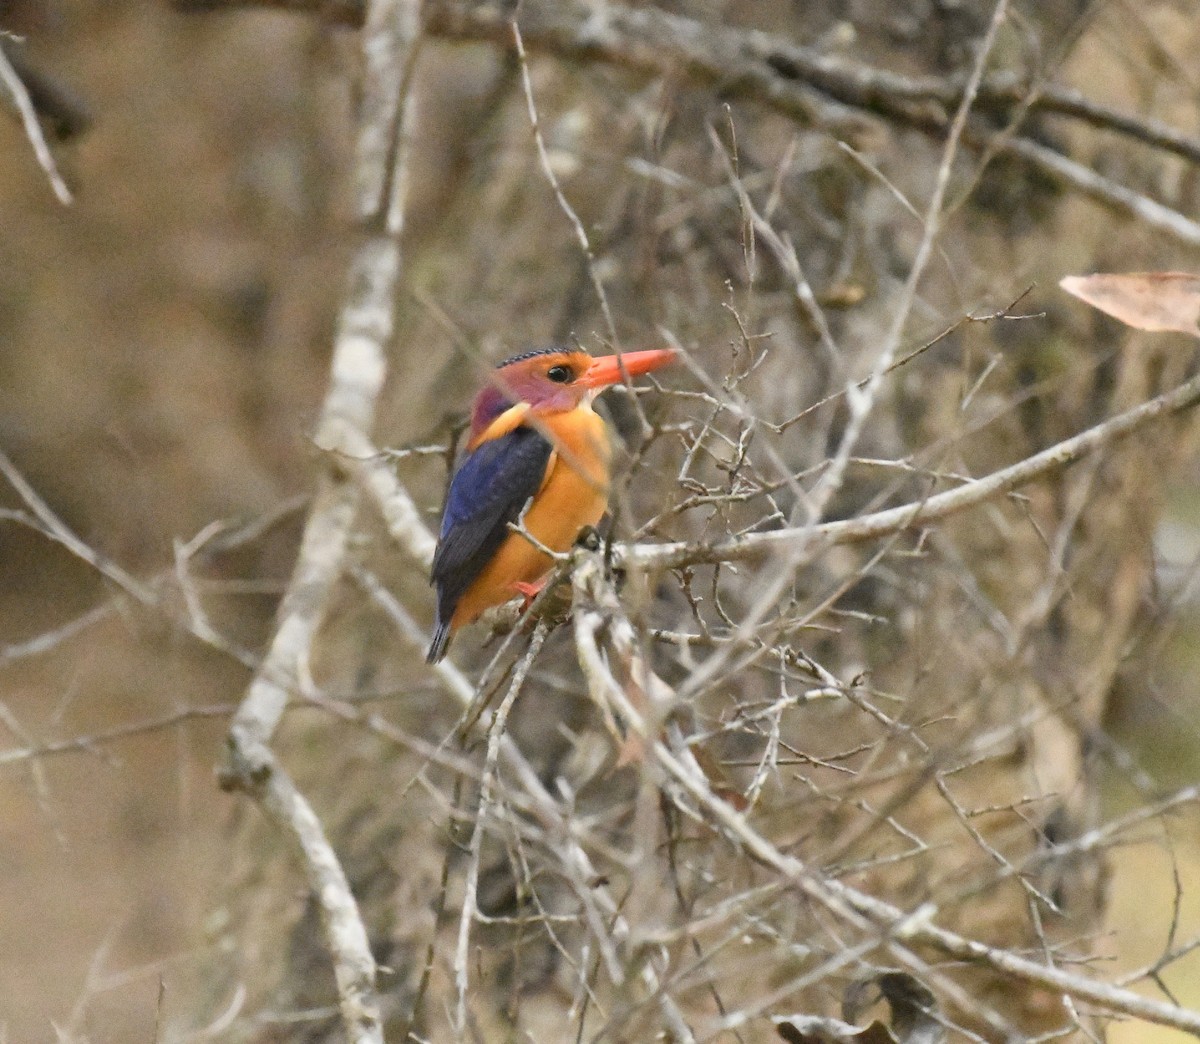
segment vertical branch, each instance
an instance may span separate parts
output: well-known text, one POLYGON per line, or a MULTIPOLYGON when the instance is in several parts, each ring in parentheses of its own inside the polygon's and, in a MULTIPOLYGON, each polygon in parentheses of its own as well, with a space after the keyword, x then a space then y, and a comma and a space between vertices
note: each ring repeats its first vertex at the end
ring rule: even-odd
POLYGON ((548 627, 544 620, 537 624, 529 647, 514 672, 508 691, 492 719, 489 727, 486 754, 480 786, 479 802, 470 843, 470 855, 454 960, 454 969, 457 992, 454 1028, 460 1039, 465 1039, 467 1032, 467 997, 469 990, 469 951, 471 926, 478 908, 478 886, 485 822, 496 799, 496 774, 501 746, 509 714, 548 633, 548 627))
MULTIPOLYGON (((297 841, 309 883, 320 904, 326 940, 332 957, 342 1019, 350 1042, 382 1043, 382 1028, 375 988, 376 969, 367 934, 344 872, 313 810, 277 761, 269 745, 302 667, 307 662, 334 588, 345 569, 347 548, 361 493, 351 478, 331 464, 321 479, 268 653, 236 715, 228 738, 229 758, 222 785, 251 793, 272 821, 297 841)), ((419 0, 378 0, 370 3, 363 35, 364 79, 356 157, 356 203, 362 241, 352 261, 332 355, 329 386, 316 428, 315 441, 323 450, 342 454, 370 434, 387 367, 386 348, 395 328, 394 298, 400 270, 400 237, 403 227, 411 91, 407 89, 419 43, 419 0)))
POLYGON ((876 357, 865 386, 852 382, 846 386, 846 399, 850 416, 845 430, 828 468, 811 493, 809 523, 817 523, 831 499, 841 485, 847 465, 868 418, 873 410, 885 378, 899 351, 903 332, 916 299, 917 290, 927 268, 941 227, 941 215, 953 165, 966 129, 968 115, 975 101, 999 31, 1007 17, 1008 0, 998 0, 987 30, 980 44, 974 65, 950 126, 937 172, 934 190, 925 212, 922 238, 882 347, 876 357))
POLYGON ((585 259, 586 266, 604 317, 608 335, 614 345, 619 344, 614 320, 603 283, 598 272, 589 238, 582 222, 564 194, 549 158, 541 130, 540 121, 534 98, 526 53, 519 27, 515 19, 511 23, 511 30, 520 66, 523 90, 530 123, 541 168, 554 194, 558 205, 570 223, 585 259))
MULTIPOLYGON (((330 383, 316 429, 315 442, 330 453, 350 453, 373 428, 376 404, 386 373, 386 347, 394 329, 394 297, 399 275, 404 193, 406 182, 406 137, 412 93, 405 89, 415 56, 419 31, 418 0, 381 0, 371 5, 363 37, 365 69, 357 153, 357 214, 364 239, 351 262, 346 299, 340 315, 331 364, 330 383)), ((330 594, 343 569, 346 544, 359 502, 358 486, 332 467, 323 477, 309 517, 294 574, 282 602, 279 625, 267 657, 235 719, 230 735, 235 757, 247 758, 245 769, 252 772, 276 728, 299 665, 307 656, 330 594)))

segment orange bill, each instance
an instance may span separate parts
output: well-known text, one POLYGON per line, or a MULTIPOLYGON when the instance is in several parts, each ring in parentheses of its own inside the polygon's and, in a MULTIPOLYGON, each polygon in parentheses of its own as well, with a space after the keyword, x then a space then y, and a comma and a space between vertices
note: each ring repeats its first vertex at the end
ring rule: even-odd
POLYGON ((677 352, 673 349, 653 349, 595 358, 584 373, 579 379, 579 383, 585 386, 595 388, 603 388, 623 381, 626 375, 631 378, 650 372, 668 364, 677 358, 677 352))

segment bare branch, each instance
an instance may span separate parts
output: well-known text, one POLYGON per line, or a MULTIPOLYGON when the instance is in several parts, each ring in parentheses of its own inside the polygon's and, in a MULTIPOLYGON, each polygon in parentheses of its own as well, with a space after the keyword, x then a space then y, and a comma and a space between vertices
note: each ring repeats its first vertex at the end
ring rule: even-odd
POLYGON ((349 1044, 383 1044, 381 1017, 375 986, 376 967, 368 937, 344 871, 314 811, 288 776, 272 757, 261 776, 246 788, 274 823, 294 838, 298 845, 309 886, 320 907, 326 940, 331 953, 342 1021, 349 1044))
POLYGON ((1001 0, 996 5, 986 34, 980 45, 970 78, 952 122, 943 148, 933 192, 923 216, 922 236, 899 298, 894 308, 890 327, 874 360, 865 385, 851 384, 845 388, 850 417, 829 466, 810 495, 810 522, 816 522, 841 484, 848 461, 873 409, 885 377, 892 367, 922 279, 933 253, 934 244, 941 227, 941 213, 954 160, 973 104, 997 35, 1007 16, 1007 0, 1001 0))
MULTIPOLYGON (((382 1042, 381 1017, 375 991, 375 965, 366 932, 345 875, 314 813, 275 758, 269 745, 302 665, 306 664, 332 592, 343 573, 348 542, 360 496, 358 486, 333 467, 323 478, 308 519, 295 569, 281 605, 279 622, 267 655, 235 717, 229 736, 229 761, 222 783, 249 792, 274 822, 297 841, 311 887, 321 907, 326 940, 332 956, 343 1023, 350 1042, 382 1042)), ((346 441, 367 437, 374 423, 376 403, 386 372, 386 346, 393 333, 407 174, 407 139, 412 95, 406 89, 419 41, 419 0, 379 0, 370 4, 362 40, 365 64, 356 164, 358 218, 365 238, 351 264, 346 302, 341 313, 332 359, 329 386, 314 438, 326 450, 346 452, 346 441)))
POLYGON ((1002 496, 1114 443, 1153 422, 1184 411, 1200 403, 1200 377, 1193 377, 1178 387, 995 473, 917 502, 845 520, 750 534, 709 545, 678 542, 658 545, 633 544, 617 549, 618 556, 625 564, 645 570, 671 568, 702 563, 747 561, 784 549, 802 548, 809 559, 830 546, 861 542, 919 528, 1002 496))
POLYGON ((571 225, 577 242, 584 256, 587 270, 605 320, 608 336, 614 343, 618 342, 617 330, 603 282, 598 271, 594 254, 584 225, 567 199, 552 166, 546 147, 535 102, 525 49, 519 25, 514 18, 510 24, 521 72, 521 79, 527 110, 541 169, 554 194, 557 204, 571 225))
POLYGON ((39 522, 46 536, 62 546, 104 576, 139 603, 148 606, 156 606, 158 599, 154 592, 101 552, 93 548, 75 534, 57 515, 24 477, 5 453, 0 449, 0 472, 22 499, 39 522))
MULTIPOLYGON (((777 872, 788 883, 850 925, 860 927, 872 925, 881 933, 879 943, 924 966, 908 949, 915 944, 932 946, 948 957, 989 968, 1015 980, 1066 994, 1071 998, 1200 1035, 1200 1013, 1152 1000, 1132 991, 1031 960, 1004 949, 987 945, 934 925, 937 907, 931 902, 909 913, 836 879, 817 874, 796 857, 784 853, 752 826, 749 817, 715 794, 709 781, 685 747, 670 750, 605 666, 598 648, 584 653, 585 672, 598 698, 614 700, 622 717, 641 738, 645 752, 701 811, 755 860, 777 872)), ((606 577, 603 561, 597 554, 580 551, 574 581, 577 604, 582 615, 593 605, 602 605, 607 615, 621 612, 606 577)), ((586 644, 594 641, 595 634, 577 627, 577 641, 586 644)), ((634 645, 625 645, 621 651, 625 660, 641 658, 634 645)), ((616 634, 633 634, 627 623, 617 627, 616 634)), ((653 676, 644 663, 634 671, 653 676)))
MULTIPOLYGON (((859 108, 869 109, 877 105, 894 108, 897 102, 935 103, 950 112, 960 104, 966 84, 959 78, 909 76, 855 62, 840 55, 832 55, 765 32, 729 30, 731 39, 740 39, 742 52, 762 60, 782 78, 807 83, 859 108)), ((1018 74, 998 71, 985 78, 978 90, 978 108, 1003 119, 1018 106, 1027 105, 1032 110, 1075 119, 1099 129, 1112 131, 1194 162, 1200 162, 1200 140, 1151 118, 1135 115, 1092 100, 1073 88, 1046 82, 1033 88, 1018 74)), ((350 26, 361 26, 366 0, 170 0, 176 9, 193 12, 259 7, 316 15, 324 20, 350 26)), ((454 25, 477 24, 476 32, 497 26, 500 5, 476 4, 474 13, 455 0, 432 0, 428 30, 435 35, 451 32, 454 25)), ((700 68, 709 72, 712 63, 702 62, 700 68)), ((678 25, 687 20, 676 16, 671 24, 678 25)), ((576 17, 569 10, 563 17, 576 17)))
POLYGON ((0 751, 0 766, 69 753, 94 752, 106 745, 125 739, 163 730, 193 720, 229 716, 236 708, 232 705, 184 708, 153 719, 132 722, 103 731, 59 741, 49 741, 0 751))
POLYGON ((86 102, 73 90, 54 76, 44 71, 25 56, 23 48, 14 45, 16 40, 0 30, 0 49, 4 50, 12 67, 24 85, 32 105, 42 123, 56 140, 65 141, 80 136, 89 130, 93 123, 93 116, 86 102))
POLYGON ((70 205, 73 201, 72 194, 59 172, 52 153, 43 133, 35 107, 25 84, 11 62, 4 47, 0 45, 0 82, 8 93, 21 118, 24 129, 39 164, 45 173, 56 196, 63 205, 70 205))
MULTIPOLYGON (((346 453, 343 441, 365 438, 373 426, 376 401, 386 374, 386 347, 394 328, 394 300, 399 270, 406 163, 404 145, 410 100, 404 90, 419 33, 416 0, 382 0, 372 6, 363 42, 366 64, 361 126, 358 143, 358 217, 366 237, 350 266, 347 300, 342 310, 331 365, 330 384, 314 438, 320 447, 346 453)), ((324 478, 309 517, 292 581, 281 605, 279 623, 271 649, 235 720, 230 736, 237 759, 247 761, 235 773, 254 772, 255 753, 269 742, 287 699, 286 683, 306 656, 323 615, 329 594, 342 572, 346 543, 357 508, 358 487, 334 473, 324 478)))
POLYGON ((337 463, 353 477, 379 512, 391 537, 401 551, 426 570, 431 566, 437 540, 423 522, 420 510, 405 487, 399 482, 386 457, 363 432, 348 430, 343 433, 337 463))
MULTIPOLYGON (((656 9, 606 4, 601 17, 584 3, 548 2, 521 5, 521 29, 527 46, 562 56, 597 60, 653 74, 682 70, 697 82, 721 87, 722 94, 762 104, 807 124, 850 138, 876 116, 941 137, 949 127, 948 112, 961 105, 967 85, 939 78, 913 78, 827 55, 762 32, 707 25, 656 9)), ((975 126, 964 133, 963 142, 984 152, 994 148, 1020 156, 1051 180, 1156 227, 1190 245, 1200 244, 1200 225, 1179 212, 1114 181, 1044 145, 1020 135, 995 135, 975 126)), ((1009 74, 979 85, 978 94, 988 112, 1005 116, 1025 105, 1032 111, 1043 110, 1136 138, 1146 144, 1200 163, 1200 141, 1155 122, 1086 102, 1076 91, 1042 83, 1032 95, 1009 74)), ((504 42, 510 17, 504 4, 430 0, 426 29, 433 35, 504 42)), ((352 4, 313 0, 174 0, 188 10, 258 5, 308 11, 350 25, 356 20, 352 4)))
POLYGON ((539 621, 528 649, 519 662, 504 698, 493 716, 488 731, 487 748, 480 787, 478 808, 475 813, 469 852, 468 868, 454 960, 454 969, 457 992, 454 1028, 460 1038, 465 1040, 467 1032, 467 998, 469 990, 469 957, 471 928, 478 909, 478 885, 485 823, 492 814, 492 806, 496 800, 496 772, 500 749, 510 711, 544 642, 548 629, 545 621, 539 621))

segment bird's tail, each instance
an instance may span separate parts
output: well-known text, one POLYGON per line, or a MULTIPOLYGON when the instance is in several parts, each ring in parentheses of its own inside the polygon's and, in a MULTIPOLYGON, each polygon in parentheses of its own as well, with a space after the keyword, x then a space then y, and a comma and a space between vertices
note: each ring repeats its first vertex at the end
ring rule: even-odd
POLYGON ((430 664, 435 664, 441 661, 446 653, 451 635, 449 624, 439 621, 435 630, 434 635, 427 653, 426 662, 430 664))

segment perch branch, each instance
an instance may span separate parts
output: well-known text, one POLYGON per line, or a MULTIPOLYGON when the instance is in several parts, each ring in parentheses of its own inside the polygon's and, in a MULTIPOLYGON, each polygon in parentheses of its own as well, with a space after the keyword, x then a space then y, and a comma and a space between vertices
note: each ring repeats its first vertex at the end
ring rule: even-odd
MULTIPOLYGON (((580 903, 610 979, 618 985, 625 980, 624 965, 614 946, 631 947, 632 929, 607 885, 601 884, 593 862, 578 838, 579 826, 568 817, 509 734, 493 726, 494 718, 484 715, 480 725, 497 747, 496 761, 509 772, 528 799, 528 810, 560 853, 564 876, 580 903)), ((404 555, 428 569, 435 544, 406 488, 399 482, 370 441, 364 437, 354 444, 354 453, 340 457, 342 465, 360 484, 383 518, 391 536, 404 555)), ((680 1042, 694 1039, 674 1000, 662 989, 659 974, 650 960, 640 962, 640 978, 680 1042)), ((367 589, 408 641, 419 640, 412 620, 397 602, 376 583, 367 589)), ((469 710, 476 694, 455 667, 445 662, 434 668, 447 693, 469 710)))
POLYGON ((1027 458, 980 479, 919 501, 849 519, 756 533, 711 544, 668 543, 627 545, 616 550, 622 563, 644 569, 675 568, 694 564, 751 560, 779 550, 803 549, 810 558, 827 547, 871 540, 933 523, 1006 494, 1118 441, 1157 420, 1181 412, 1200 403, 1200 376, 1196 376, 1171 390, 1027 458))

